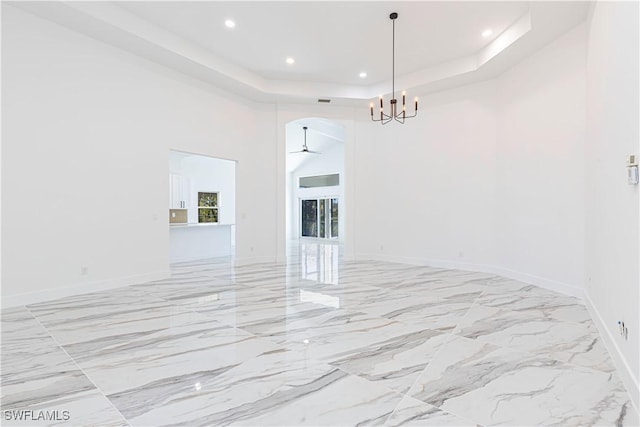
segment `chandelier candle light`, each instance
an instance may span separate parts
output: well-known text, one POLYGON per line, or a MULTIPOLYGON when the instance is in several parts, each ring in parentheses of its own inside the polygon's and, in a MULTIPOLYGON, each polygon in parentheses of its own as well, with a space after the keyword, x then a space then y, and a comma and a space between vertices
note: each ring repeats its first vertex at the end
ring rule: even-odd
POLYGON ((392 94, 391 92, 392 98, 390 101, 390 114, 384 113, 384 101, 382 96, 380 96, 380 118, 374 118, 374 103, 370 104, 371 117, 374 122, 381 122, 382 125, 386 124, 393 120, 394 120, 404 125, 405 119, 414 117, 417 115, 418 105, 418 100, 416 96, 414 103, 414 114, 410 116, 406 114, 406 93, 402 91, 402 110, 398 112, 398 103, 395 97, 395 21, 399 15, 395 12, 390 14, 389 18, 392 20, 392 94))

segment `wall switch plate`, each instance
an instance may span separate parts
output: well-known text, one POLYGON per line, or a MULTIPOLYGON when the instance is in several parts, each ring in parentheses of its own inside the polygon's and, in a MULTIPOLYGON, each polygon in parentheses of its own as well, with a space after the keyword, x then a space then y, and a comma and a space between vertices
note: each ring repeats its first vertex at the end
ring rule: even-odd
POLYGON ((630 185, 637 185, 639 181, 638 164, 638 156, 632 154, 627 157, 627 161, 628 183, 630 185))
POLYGON ((631 185, 637 185, 639 182, 639 173, 637 164, 632 166, 628 166, 627 168, 628 172, 628 184, 631 185))

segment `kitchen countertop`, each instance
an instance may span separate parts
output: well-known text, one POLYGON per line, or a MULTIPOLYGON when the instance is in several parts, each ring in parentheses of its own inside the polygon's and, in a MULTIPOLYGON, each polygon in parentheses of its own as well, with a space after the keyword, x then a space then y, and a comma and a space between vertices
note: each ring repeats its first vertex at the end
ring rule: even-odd
POLYGON ((208 227, 212 227, 231 226, 236 224, 222 223, 171 223, 173 224, 169 224, 170 228, 191 228, 208 227))

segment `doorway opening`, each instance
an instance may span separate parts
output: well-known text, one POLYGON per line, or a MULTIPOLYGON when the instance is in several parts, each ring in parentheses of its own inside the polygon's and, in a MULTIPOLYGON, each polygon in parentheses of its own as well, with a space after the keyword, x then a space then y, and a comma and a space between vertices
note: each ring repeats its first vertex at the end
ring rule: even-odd
POLYGON ((345 155, 345 127, 340 123, 330 120, 318 118, 305 118, 286 123, 286 221, 287 255, 294 255, 300 247, 300 240, 319 239, 327 243, 341 243, 345 233, 345 193, 344 189, 345 155))
POLYGON ((236 162, 192 153, 170 150, 169 157, 169 222, 170 237, 169 257, 171 263, 184 262, 223 257, 233 258, 235 252, 236 162))

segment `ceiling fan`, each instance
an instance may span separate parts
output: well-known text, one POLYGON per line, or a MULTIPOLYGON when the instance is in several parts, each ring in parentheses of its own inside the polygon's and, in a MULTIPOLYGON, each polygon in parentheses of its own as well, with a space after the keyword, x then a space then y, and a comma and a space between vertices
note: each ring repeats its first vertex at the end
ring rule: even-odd
POLYGON ((306 139, 307 131, 308 127, 306 126, 303 127, 304 133, 304 141, 302 150, 291 152, 289 153, 306 153, 317 154, 321 154, 320 152, 309 150, 307 146, 306 139))

